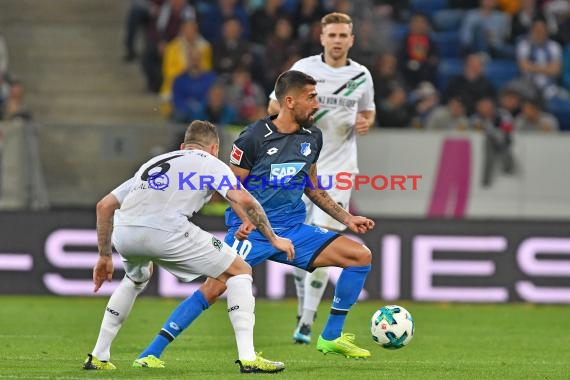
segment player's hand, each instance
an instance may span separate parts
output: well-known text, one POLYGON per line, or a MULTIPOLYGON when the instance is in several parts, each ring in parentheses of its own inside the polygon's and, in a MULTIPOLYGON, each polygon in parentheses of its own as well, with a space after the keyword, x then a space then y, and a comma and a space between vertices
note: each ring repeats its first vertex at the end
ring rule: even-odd
POLYGON ((234 235, 236 239, 240 241, 245 240, 246 240, 250 233, 256 228, 251 222, 247 221, 243 223, 242 223, 234 235))
POLYGON ((355 125, 355 129, 358 135, 364 135, 368 133, 370 128, 370 122, 363 116, 361 114, 357 114, 355 125))
POLYGON ((286 253, 287 255, 288 261, 289 261, 293 260, 295 256, 295 252, 294 247, 290 239, 278 237, 272 242, 272 246, 277 249, 286 253))
POLYGON ((112 258, 111 256, 99 256, 99 258, 93 269, 94 292, 97 292, 102 285, 104 281, 111 282, 114 269, 112 258))
POLYGON ((352 232, 359 234, 363 234, 373 229, 375 224, 373 220, 360 216, 351 216, 346 225, 352 232))

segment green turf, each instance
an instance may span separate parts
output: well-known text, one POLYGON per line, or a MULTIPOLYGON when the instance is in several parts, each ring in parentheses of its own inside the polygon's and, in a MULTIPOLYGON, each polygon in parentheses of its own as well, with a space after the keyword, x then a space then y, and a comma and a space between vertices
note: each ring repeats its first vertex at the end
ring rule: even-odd
MULTIPOLYGON (((357 333, 357 342, 372 351, 372 359, 357 361, 319 353, 313 346, 295 346, 290 339, 295 317, 295 300, 279 302, 258 301, 256 311, 257 320, 255 334, 257 348, 267 357, 284 361, 287 367, 284 373, 277 375, 249 375, 260 377, 277 377, 281 379, 348 379, 566 379, 570 377, 570 307, 519 305, 453 305, 400 303, 413 314, 416 324, 416 334, 410 345, 398 351, 383 350, 370 339, 369 319, 380 302, 360 302, 349 315, 345 331, 357 333)), ((117 372, 81 371, 81 363, 95 342, 106 298, 28 297, 0 296, 0 378, 58 378, 67 379, 116 378, 222 379, 243 378, 234 362, 236 355, 235 343, 223 300, 210 309, 162 355, 168 367, 161 370, 135 369, 130 367, 132 361, 154 336, 164 319, 179 301, 170 299, 140 298, 113 346, 112 360, 118 367, 117 372)), ((320 331, 326 314, 328 300, 320 310, 316 328, 320 331)))

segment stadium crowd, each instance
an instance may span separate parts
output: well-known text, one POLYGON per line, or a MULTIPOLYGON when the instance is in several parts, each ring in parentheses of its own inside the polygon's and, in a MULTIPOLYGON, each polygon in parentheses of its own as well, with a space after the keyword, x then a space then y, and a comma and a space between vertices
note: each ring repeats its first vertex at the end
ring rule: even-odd
POLYGON ((354 18, 356 42, 350 53, 351 58, 368 66, 374 78, 378 127, 390 127, 438 129, 481 129, 498 136, 508 134, 512 130, 570 130, 570 70, 564 68, 570 65, 570 2, 566 0, 281 0, 253 1, 225 0, 134 0, 127 16, 125 58, 129 62, 140 61, 148 90, 160 94, 161 112, 175 122, 186 123, 194 119, 207 119, 220 125, 249 123, 264 115, 268 95, 278 74, 286 70, 299 58, 321 52, 320 35, 320 19, 329 11, 346 12, 354 18), (145 41, 137 52, 139 36, 145 41))
POLYGON ((11 120, 18 119, 31 120, 31 113, 28 109, 24 101, 24 86, 19 80, 10 75, 8 70, 9 64, 9 57, 7 44, 4 37, 0 34, 0 120, 11 120))

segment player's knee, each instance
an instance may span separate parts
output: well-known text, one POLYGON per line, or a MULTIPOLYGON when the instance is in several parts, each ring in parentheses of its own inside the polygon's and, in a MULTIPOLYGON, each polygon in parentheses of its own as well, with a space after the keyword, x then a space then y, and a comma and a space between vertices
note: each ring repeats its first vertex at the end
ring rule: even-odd
POLYGON ((370 250, 367 246, 363 245, 362 244, 362 249, 358 256, 358 264, 363 266, 370 265, 372 261, 372 255, 370 250))
POLYGON ((241 260, 237 261, 237 271, 236 275, 243 274, 250 275, 251 277, 252 273, 252 269, 250 265, 246 262, 244 260, 241 260))

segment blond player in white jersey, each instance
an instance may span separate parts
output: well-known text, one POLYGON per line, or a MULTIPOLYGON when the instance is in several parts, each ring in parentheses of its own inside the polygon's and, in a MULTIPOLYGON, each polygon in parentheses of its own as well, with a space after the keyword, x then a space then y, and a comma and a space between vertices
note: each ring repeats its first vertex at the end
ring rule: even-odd
MULTIPOLYGON (((131 310, 136 298, 148 284, 154 263, 164 268, 180 280, 190 282, 203 274, 226 284, 228 292, 227 297, 229 317, 234 328, 241 365, 252 372, 278 372, 284 369, 284 363, 267 360, 256 354, 253 343, 254 309, 251 268, 232 248, 188 220, 208 202, 215 190, 226 199, 239 216, 252 222, 269 240, 274 247, 287 253, 289 260, 294 257, 294 249, 290 241, 276 236, 261 205, 246 191, 240 188, 239 183, 229 167, 218 159, 219 142, 216 126, 206 121, 194 121, 187 129, 181 150, 160 155, 143 164, 134 176, 102 199, 97 205, 97 229, 99 257, 93 271, 94 291, 98 290, 105 280, 111 281, 113 271, 111 240, 121 256, 126 274, 110 298, 105 310, 101 327, 95 347, 84 363, 84 369, 103 370, 116 369, 110 361, 111 344, 131 310)), ((146 358, 134 362, 133 367, 165 367, 160 359, 146 358)))
MULTIPOLYGON (((323 186, 328 187, 332 180, 332 188, 326 189, 332 198, 344 208, 348 210, 351 190, 339 190, 335 188, 335 175, 340 172, 347 172, 354 176, 358 173, 356 139, 356 135, 365 135, 374 124, 375 116, 374 89, 371 75, 367 68, 348 58, 348 53, 354 42, 353 25, 350 16, 342 13, 329 13, 321 19, 322 28, 321 43, 324 49, 323 54, 307 57, 296 62, 291 68, 310 75, 318 81, 316 88, 321 109, 314 116, 316 125, 322 130, 323 145, 317 167, 323 186)), ((297 343, 310 344, 310 333, 317 308, 320 302, 328 280, 328 268, 318 268, 311 274, 295 267, 294 274, 298 298, 298 322, 292 338, 297 343)), ((307 223, 337 231, 344 231, 346 227, 315 206, 305 197, 307 208, 307 223)), ((272 92, 267 113, 271 115, 279 112, 279 104, 272 92)))

